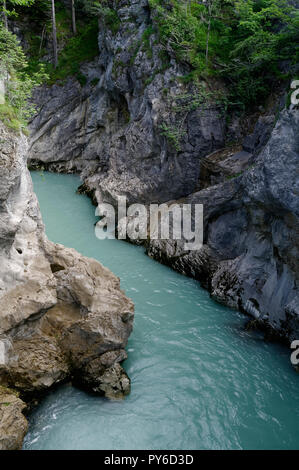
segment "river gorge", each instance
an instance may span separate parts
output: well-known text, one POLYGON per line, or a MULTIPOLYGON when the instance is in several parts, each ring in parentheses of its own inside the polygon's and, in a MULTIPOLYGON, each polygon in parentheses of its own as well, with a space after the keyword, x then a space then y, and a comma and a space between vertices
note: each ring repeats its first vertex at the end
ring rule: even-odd
POLYGON ((0 106, 0 450, 116 449, 299 449, 299 349, 290 355, 299 343, 299 89, 297 52, 299 0, 216 0, 197 2, 182 0, 51 0, 9 0, 0 7, 0 84, 3 89, 0 106), (102 207, 107 206, 116 217, 116 239, 97 237, 102 207), (135 238, 136 211, 126 213, 120 209, 120 197, 131 208, 137 205, 143 209, 142 236, 135 238), (169 235, 158 237, 160 213, 169 235), (157 217, 152 230, 152 207, 157 217), (181 217, 174 218, 174 206, 181 217))
POLYGON ((88 394, 68 384, 62 385, 48 394, 29 418, 29 430, 24 443, 24 449, 240 449, 297 449, 299 444, 298 428, 299 416, 298 376, 290 363, 290 350, 280 345, 264 342, 262 333, 245 331, 246 319, 244 315, 215 303, 198 282, 181 275, 145 256, 144 249, 119 240, 98 240, 94 234, 95 208, 87 197, 75 194, 80 181, 76 175, 60 175, 44 172, 32 172, 34 188, 39 200, 47 234, 51 241, 62 243, 98 260, 120 277, 122 287, 135 304, 135 324, 128 346, 129 359, 123 364, 132 381, 132 393, 122 401, 112 401, 88 394))

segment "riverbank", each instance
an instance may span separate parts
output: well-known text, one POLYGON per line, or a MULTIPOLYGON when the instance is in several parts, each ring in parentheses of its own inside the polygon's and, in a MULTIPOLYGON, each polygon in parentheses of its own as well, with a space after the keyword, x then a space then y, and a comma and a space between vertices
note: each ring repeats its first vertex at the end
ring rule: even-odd
POLYGON ((127 356, 124 349, 133 326, 134 305, 120 289, 119 279, 100 263, 82 256, 74 250, 49 241, 45 235, 38 203, 32 187, 32 181, 27 168, 27 140, 25 136, 8 130, 0 121, 1 140, 0 145, 1 186, 0 199, 0 232, 1 236, 0 257, 0 309, 1 313, 0 330, 0 385, 4 388, 3 399, 0 405, 0 449, 20 448, 26 427, 21 413, 29 402, 57 384, 71 378, 85 388, 114 399, 123 398, 130 390, 130 380, 120 364, 127 356))
POLYGON ((290 362, 290 350, 278 344, 265 342, 259 332, 245 331, 246 316, 221 305, 210 298, 208 291, 202 288, 199 282, 181 275, 146 256, 143 248, 116 240, 97 240, 93 226, 96 221, 95 208, 87 197, 76 194, 80 179, 75 175, 34 172, 33 177, 34 187, 39 199, 48 237, 55 242, 59 241, 99 260, 121 279, 121 287, 134 302, 136 311, 133 332, 128 341, 128 358, 124 363, 124 367, 132 382, 131 394, 122 402, 112 402, 89 395, 71 386, 63 386, 49 394, 29 418, 29 431, 24 444, 24 449, 139 449, 150 448, 183 449, 298 448, 297 425, 299 416, 298 389, 299 375, 295 373, 290 362))

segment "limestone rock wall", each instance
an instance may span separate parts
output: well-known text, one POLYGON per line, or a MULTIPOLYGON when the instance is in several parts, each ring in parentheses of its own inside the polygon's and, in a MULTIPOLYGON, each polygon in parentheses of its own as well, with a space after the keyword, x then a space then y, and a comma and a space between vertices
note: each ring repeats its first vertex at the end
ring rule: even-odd
MULTIPOLYGON (((86 185, 95 192, 99 201, 114 202, 118 194, 126 195, 130 202, 166 201, 171 197, 176 198, 198 189, 200 158, 225 145, 225 115, 215 99, 207 102, 193 85, 186 85, 179 79, 189 71, 166 55, 159 44, 154 30, 149 36, 148 45, 144 38, 153 27, 147 0, 122 0, 116 5, 120 21, 119 31, 114 35, 102 22, 99 26, 99 56, 93 63, 82 66, 82 72, 87 78, 87 83, 83 88, 74 78, 50 87, 43 87, 36 91, 34 99, 40 110, 31 125, 30 163, 57 171, 80 171, 86 185), (172 134, 179 134, 177 142, 173 139, 172 134), (204 103, 196 105, 202 98, 204 103)), ((203 83, 203 96, 215 91, 215 84, 203 83)))
POLYGON ((45 235, 38 204, 27 167, 27 141, 23 135, 18 136, 6 129, 0 121, 0 321, 0 384, 5 391, 3 401, 0 386, 0 411, 0 448, 20 448, 26 428, 26 419, 20 415, 26 404, 12 395, 12 401, 6 397, 10 389, 18 391, 23 400, 27 401, 63 380, 72 379, 86 388, 111 398, 120 398, 130 392, 130 381, 120 364, 126 357, 125 347, 133 326, 134 308, 133 304, 120 289, 119 279, 97 261, 83 257, 76 251, 48 241, 45 235))
POLYGON ((204 205, 204 245, 202 249, 194 252, 184 252, 183 242, 152 240, 147 248, 149 255, 183 273, 199 279, 215 299, 231 307, 243 310, 261 323, 267 329, 272 328, 282 337, 293 339, 298 338, 299 330, 299 295, 298 291, 299 273, 298 269, 299 249, 299 180, 298 176, 299 160, 299 110, 283 110, 267 144, 251 166, 240 175, 192 194, 183 201, 187 203, 198 203, 204 205))

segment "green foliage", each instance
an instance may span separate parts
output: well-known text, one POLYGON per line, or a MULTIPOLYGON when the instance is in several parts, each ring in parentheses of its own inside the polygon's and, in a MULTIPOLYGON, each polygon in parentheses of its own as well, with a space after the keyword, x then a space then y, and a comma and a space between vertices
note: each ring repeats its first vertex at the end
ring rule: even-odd
POLYGON ((146 51, 148 58, 152 58, 152 50, 151 41, 150 39, 154 31, 152 25, 150 25, 143 33, 141 40, 141 42, 143 45, 143 49, 146 51))
POLYGON ((181 149, 180 141, 183 136, 184 136, 185 132, 180 128, 173 126, 168 125, 164 123, 160 125, 161 135, 166 137, 169 142, 174 148, 178 153, 181 149))
MULTIPOLYGON (((34 73, 42 64, 48 76, 48 81, 49 86, 59 80, 64 80, 69 76, 75 76, 83 86, 86 82, 86 77, 80 72, 80 66, 85 62, 92 60, 98 53, 98 28, 97 19, 93 18, 87 23, 82 23, 77 25, 77 35, 73 36, 65 37, 65 46, 59 54, 58 61, 58 66, 56 70, 50 62, 40 62, 38 47, 39 42, 38 40, 34 43, 31 42, 31 46, 29 64, 29 70, 34 73)), ((62 22, 57 25, 58 36, 62 37, 63 31, 66 31, 69 18, 67 16, 65 22, 62 21, 63 15, 60 18, 62 22)))
POLYGON ((155 23, 158 27, 161 43, 168 54, 173 55, 180 61, 190 66, 190 72, 186 77, 186 81, 192 81, 213 76, 220 76, 226 80, 229 91, 229 96, 228 100, 232 105, 243 108, 261 103, 273 88, 273 83, 279 79, 285 78, 280 71, 280 62, 286 60, 293 63, 298 63, 299 18, 297 9, 289 5, 288 0, 210 0, 203 2, 176 0, 149 0, 155 23))
POLYGON ((43 66, 41 65, 38 71, 33 74, 29 74, 25 71, 26 69, 13 74, 7 84, 6 93, 6 97, 8 101, 13 108, 16 112, 19 119, 25 121, 31 117, 34 114, 35 110, 34 106, 30 105, 28 99, 30 98, 32 90, 37 86, 41 84, 48 77, 43 66))
POLYGON ((120 20, 118 16, 117 11, 109 6, 112 2, 108 0, 83 0, 83 8, 86 13, 92 16, 99 16, 103 21, 106 27, 108 28, 115 34, 118 32, 120 24, 120 20))
POLYGON ((196 92, 190 93, 186 93, 181 95, 177 95, 174 99, 174 103, 172 104, 172 108, 179 113, 188 113, 195 110, 200 109, 205 109, 213 103, 215 105, 219 104, 223 104, 225 97, 220 91, 214 90, 208 90, 203 82, 198 83, 196 88, 196 92))
POLYGON ((8 32, 4 27, 0 25, 0 73, 2 74, 7 73, 11 74, 15 70, 19 70, 24 68, 26 64, 26 58, 21 47, 20 46, 16 36, 8 32))
POLYGON ((96 86, 99 82, 100 79, 99 78, 95 78, 93 79, 92 79, 90 83, 92 87, 93 86, 96 86))
POLYGON ((106 26, 115 34, 119 31, 120 21, 116 11, 114 9, 107 7, 105 7, 101 6, 98 2, 97 7, 98 5, 98 14, 102 17, 104 21, 106 26))
POLYGON ((240 102, 245 106, 255 103, 261 103, 274 87, 275 81, 283 78, 279 68, 280 62, 284 60, 295 63, 298 59, 299 18, 285 0, 270 0, 256 1, 250 0, 246 1, 237 1, 237 21, 231 39, 231 51, 228 56, 228 60, 223 66, 221 72, 222 76, 228 76, 233 85, 231 93, 233 101, 240 102))
POLYGON ((221 108, 226 107, 226 98, 220 90, 209 90, 204 82, 200 82, 194 88, 193 93, 186 93, 177 95, 173 97, 168 97, 168 90, 163 88, 163 93, 169 105, 169 107, 175 114, 176 125, 170 125, 164 122, 160 127, 161 135, 165 136, 169 142, 178 153, 181 149, 181 140, 186 134, 186 128, 184 125, 189 112, 197 110, 199 113, 203 111, 213 104, 214 105, 221 105, 221 108))
POLYGON ((92 60, 98 53, 98 27, 97 20, 93 19, 87 24, 81 27, 78 27, 78 34, 69 39, 64 49, 60 52, 59 57, 58 66, 56 70, 50 65, 46 66, 50 77, 49 83, 53 83, 58 80, 63 80, 69 76, 75 76, 82 85, 85 85, 86 79, 79 70, 82 63, 92 60))
MULTIPOLYGON (((233 106, 241 109, 261 104, 273 89, 276 81, 291 78, 282 72, 281 64, 286 62, 294 64, 298 62, 299 20, 298 11, 285 0, 149 0, 153 21, 133 47, 131 59, 132 65, 139 50, 145 51, 148 57, 152 58, 152 36, 157 30, 162 49, 159 53, 162 63, 160 70, 155 70, 146 81, 146 86, 169 66, 169 58, 174 57, 186 66, 186 74, 182 81, 199 84, 212 77, 221 77, 227 84, 227 96, 211 96, 203 95, 199 85, 198 93, 179 98, 175 104, 175 111, 181 114, 204 105, 204 101, 211 99, 227 107, 233 106)), ((71 12, 62 0, 55 0, 58 43, 60 47, 58 65, 56 69, 49 63, 41 63, 41 58, 47 51, 41 48, 41 33, 43 28, 49 38, 51 33, 51 2, 47 0, 7 0, 5 14, 20 15, 29 13, 37 28, 25 35, 29 46, 29 65, 15 37, 0 26, 0 73, 8 73, 11 79, 7 88, 7 103, 1 110, 3 117, 13 123, 26 121, 33 111, 27 103, 32 88, 45 79, 50 84, 74 75, 82 85, 87 81, 80 71, 81 64, 94 58, 98 53, 98 17, 114 35, 119 31, 120 21, 117 11, 118 2, 110 0, 76 0, 78 35, 72 36, 71 12)), ((181 130, 168 128, 166 123, 161 131, 177 148, 181 135, 181 130)), ((120 61, 115 61, 115 68, 124 66, 120 61)), ((3 12, 4 0, 0 0, 0 8, 3 12)))
POLYGON ((33 88, 43 82, 47 77, 43 66, 40 66, 35 73, 30 74, 26 71, 27 67, 27 62, 24 54, 15 36, 0 25, 0 75, 6 82, 6 103, 0 106, 0 117, 8 126, 15 130, 19 130, 21 128, 25 128, 26 122, 32 115, 35 111, 33 106, 29 104, 29 99, 33 88))
POLYGON ((6 6, 4 0, 0 0, 0 12, 3 12, 6 16, 10 16, 14 17, 17 16, 17 11, 16 13, 15 7, 21 6, 25 7, 29 7, 33 5, 34 4, 34 0, 6 0, 6 6))
POLYGON ((7 103, 3 104, 0 104, 0 120, 9 128, 15 131, 19 131, 26 128, 26 122, 21 120, 18 116, 16 111, 12 106, 7 103))

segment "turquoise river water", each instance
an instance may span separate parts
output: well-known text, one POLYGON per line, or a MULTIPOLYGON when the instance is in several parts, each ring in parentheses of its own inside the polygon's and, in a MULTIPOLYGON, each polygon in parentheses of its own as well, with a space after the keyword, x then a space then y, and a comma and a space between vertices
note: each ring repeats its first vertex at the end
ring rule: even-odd
POLYGON ((78 176, 32 172, 33 182, 39 200, 47 234, 50 239, 76 249, 83 254, 97 259, 120 277, 122 287, 134 301, 136 308, 135 325, 127 349, 130 356, 124 365, 132 381, 132 392, 124 401, 115 402, 89 395, 69 385, 63 385, 49 394, 30 417, 30 428, 24 444, 24 449, 185 449, 299 449, 299 375, 291 368, 288 348, 265 343, 260 335, 244 331, 245 316, 215 303, 196 281, 186 278, 148 258, 143 249, 117 240, 98 240, 94 235, 95 209, 87 197, 74 194, 80 182, 78 176))

